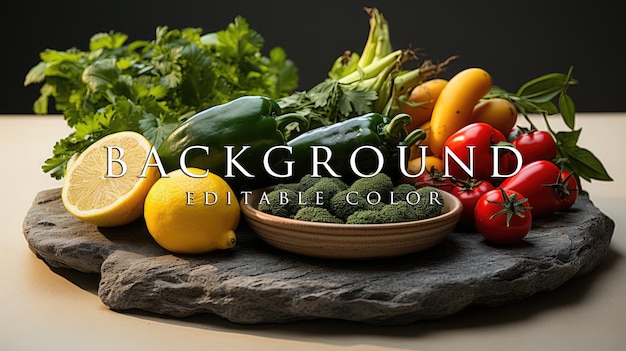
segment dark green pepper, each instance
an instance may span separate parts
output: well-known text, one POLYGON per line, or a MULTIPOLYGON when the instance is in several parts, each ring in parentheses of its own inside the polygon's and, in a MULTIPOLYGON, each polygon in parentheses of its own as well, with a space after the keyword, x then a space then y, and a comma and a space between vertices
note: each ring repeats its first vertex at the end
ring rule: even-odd
MULTIPOLYGON (((267 150, 274 146, 285 145, 286 142, 280 130, 280 124, 287 121, 281 120, 281 110, 277 103, 270 98, 259 96, 245 96, 224 104, 211 107, 196 114, 184 122, 167 137, 159 147, 157 151, 164 167, 167 172, 180 168, 180 157, 184 150, 190 147, 202 146, 209 148, 209 152, 196 148, 191 148, 186 155, 185 160, 186 166, 204 169, 223 177, 236 192, 247 183, 252 183, 256 186, 265 182, 271 182, 263 166, 263 158, 267 150), (225 177, 227 164, 226 146, 233 146, 232 155, 236 155, 245 147, 250 147, 235 159, 245 170, 254 176, 254 178, 246 176, 233 166, 233 177, 225 177)), ((273 159, 271 163, 279 163, 281 159, 273 159)), ((297 118, 291 115, 284 118, 297 118)))
MULTIPOLYGON (((391 175, 398 174, 399 155, 398 146, 404 144, 408 146, 425 137, 425 133, 419 129, 407 135, 406 126, 411 123, 411 117, 406 114, 399 114, 392 119, 377 113, 370 113, 327 126, 317 128, 304 133, 287 142, 288 146, 292 147, 292 154, 285 159, 295 161, 292 180, 296 180, 307 174, 312 174, 312 146, 327 146, 332 152, 332 157, 327 164, 342 178, 347 181, 358 178, 353 169, 350 160, 352 153, 358 148, 366 145, 374 147, 381 151, 385 163, 382 171, 391 175)), ((370 174, 376 171, 380 162, 370 149, 356 154, 356 165, 360 173, 370 174)), ((319 167, 321 176, 333 176, 323 167, 319 167)))

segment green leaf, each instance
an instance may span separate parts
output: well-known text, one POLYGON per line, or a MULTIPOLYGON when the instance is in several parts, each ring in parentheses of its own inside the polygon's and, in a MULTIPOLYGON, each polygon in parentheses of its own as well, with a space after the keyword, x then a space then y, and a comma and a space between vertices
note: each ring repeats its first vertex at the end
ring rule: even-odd
POLYGON ((93 134, 100 133, 103 129, 103 124, 107 119, 100 113, 95 113, 88 116, 85 116, 81 122, 76 124, 74 127, 75 128, 74 137, 78 139, 87 139, 93 134))
POLYGON ((543 95, 547 92, 551 92, 557 90, 561 90, 563 86, 567 86, 567 76, 563 74, 559 73, 551 73, 539 77, 532 80, 524 84, 518 89, 517 96, 524 96, 530 98, 543 95))
POLYGON ((49 98, 54 95, 54 91, 55 91, 54 87, 48 84, 44 84, 40 89, 40 95, 35 102, 33 106, 33 110, 36 114, 43 115, 48 114, 48 108, 49 98))
POLYGON ((24 86, 27 86, 31 84, 35 84, 44 82, 46 76, 45 73, 46 63, 42 61, 43 62, 40 62, 29 70, 25 78, 24 82, 24 86))
POLYGON ((590 181, 593 179, 604 181, 612 181, 613 179, 609 176, 607 171, 599 159, 592 153, 586 149, 578 147, 568 147, 559 149, 562 158, 566 158, 566 165, 579 176, 585 180, 590 181))
POLYGON ((202 36, 200 40, 201 40, 202 45, 209 46, 217 46, 219 43, 219 41, 217 33, 207 33, 202 36))
POLYGON ((201 106, 205 100, 211 99, 216 85, 216 75, 213 70, 211 57, 208 54, 195 44, 193 44, 185 47, 181 54, 181 59, 183 62, 181 69, 181 82, 180 87, 182 102, 184 104, 194 106, 201 106))
POLYGON ((342 116, 346 118, 356 115, 361 115, 372 111, 371 105, 377 99, 377 95, 376 91, 363 89, 361 90, 355 90, 347 89, 343 91, 342 97, 339 102, 339 111, 342 116))
POLYGON ((559 109, 557 107, 553 102, 549 101, 544 103, 538 104, 536 105, 539 110, 538 113, 544 113, 547 115, 554 115, 559 113, 559 109))
POLYGON ((316 108, 324 107, 328 105, 333 98, 338 96, 341 92, 337 81, 331 79, 327 79, 313 87, 307 94, 309 98, 313 101, 316 108))
POLYGON ((566 148, 571 148, 576 147, 576 146, 578 142, 581 131, 581 129, 577 130, 567 131, 563 131, 557 132, 555 136, 560 145, 561 145, 566 148))
POLYGON ((273 82, 269 82, 274 85, 276 93, 279 94, 283 92, 290 92, 297 88, 299 80, 297 68, 293 61, 289 60, 285 51, 279 47, 273 47, 269 54, 270 62, 270 69, 268 72, 270 78, 275 77, 273 82))
POLYGON ((239 16, 235 18, 234 23, 229 24, 225 30, 217 32, 218 42, 219 42, 218 47, 221 54, 232 58, 249 56, 257 53, 264 44, 264 39, 255 31, 250 28, 247 21, 243 17, 239 16))
POLYGON ((95 51, 103 48, 111 50, 116 49, 122 46, 128 38, 127 34, 120 33, 116 33, 112 32, 110 33, 97 33, 91 37, 90 41, 89 46, 90 51, 95 51))
POLYGON ((575 106, 574 102, 568 94, 562 93, 559 98, 558 102, 559 106, 559 110, 565 123, 570 129, 574 129, 575 125, 575 106))
POLYGON ((119 76, 120 72, 117 67, 114 59, 108 59, 99 61, 85 68, 82 77, 83 82, 87 84, 93 92, 100 92, 105 90, 112 86, 119 76))
POLYGON ((156 85, 149 89, 148 93, 156 99, 161 99, 167 96, 168 90, 167 88, 161 85, 156 85))
POLYGON ((142 133, 152 144, 153 146, 158 147, 162 142, 179 124, 175 122, 166 122, 160 119, 154 115, 149 113, 144 113, 142 118, 139 122, 139 126, 142 133))
POLYGON ((162 76, 159 82, 159 84, 163 85, 165 88, 169 88, 172 89, 178 87, 178 86, 182 80, 180 73, 176 72, 170 72, 169 74, 162 76))
POLYGON ((64 52, 48 49, 40 53, 40 57, 43 62, 49 63, 68 62, 72 62, 77 63, 85 54, 74 49, 69 50, 64 52))

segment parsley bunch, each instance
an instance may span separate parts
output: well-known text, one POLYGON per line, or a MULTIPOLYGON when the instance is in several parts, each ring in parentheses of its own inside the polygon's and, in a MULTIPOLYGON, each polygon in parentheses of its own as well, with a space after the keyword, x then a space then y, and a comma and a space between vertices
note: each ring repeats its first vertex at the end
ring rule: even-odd
POLYGON ((54 145, 53 154, 42 166, 43 171, 58 179, 63 177, 68 160, 105 135, 120 131, 131 130, 143 134, 157 147, 167 135, 183 121, 198 112, 215 105, 222 104, 244 95, 260 95, 276 98, 286 96, 298 86, 298 74, 295 65, 280 46, 272 48, 267 57, 261 54, 264 38, 251 28, 244 18, 238 17, 223 30, 203 35, 201 28, 172 29, 165 26, 156 28, 156 37, 153 41, 138 40, 129 42, 126 34, 114 32, 96 34, 91 38, 88 52, 72 48, 66 51, 46 50, 40 54, 41 61, 27 73, 24 85, 41 84, 40 95, 33 105, 35 114, 48 114, 50 100, 54 101, 56 110, 62 112, 66 121, 75 131, 54 145))

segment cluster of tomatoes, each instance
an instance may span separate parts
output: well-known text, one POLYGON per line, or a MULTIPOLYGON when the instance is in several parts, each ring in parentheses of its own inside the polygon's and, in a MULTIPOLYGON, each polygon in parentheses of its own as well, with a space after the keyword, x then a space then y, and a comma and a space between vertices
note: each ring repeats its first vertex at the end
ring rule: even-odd
POLYGON ((493 87, 490 75, 481 68, 467 68, 454 75, 449 81, 434 79, 425 82, 413 89, 401 111, 412 116, 413 123, 406 130, 418 128, 426 131, 426 138, 411 150, 424 146, 420 153, 413 151, 406 171, 420 177, 401 177, 400 181, 423 186, 436 186, 455 195, 463 204, 464 210, 460 223, 477 229, 487 240, 497 243, 513 243, 522 240, 529 232, 534 218, 546 217, 555 212, 568 210, 578 197, 579 189, 578 181, 569 171, 561 169, 554 161, 557 157, 557 145, 552 134, 542 130, 522 131, 515 127, 518 115, 518 108, 511 100, 500 97, 486 97, 493 87))
MULTIPOLYGON (((425 170, 419 177, 409 180, 417 186, 434 186, 453 194, 462 202, 464 210, 460 222, 466 226, 473 227, 486 239, 495 243, 508 244, 520 241, 529 233, 534 218, 546 217, 556 212, 568 210, 576 200, 579 192, 579 183, 570 171, 562 169, 553 162, 557 155, 557 147, 552 135, 545 131, 537 130, 506 137, 497 129, 487 123, 477 122, 468 125, 454 133, 444 142, 444 147, 457 156, 458 160, 447 162, 447 174, 441 157, 425 156, 425 170), (521 167, 512 152, 504 152, 495 155, 498 159, 499 171, 494 173, 494 156, 492 145, 505 143, 519 152, 521 167), (469 174, 457 161, 467 165, 473 163, 473 174, 469 174), (493 174, 512 176, 496 178, 493 174)), ((421 167, 423 161, 419 157, 410 161, 409 169, 421 167)))

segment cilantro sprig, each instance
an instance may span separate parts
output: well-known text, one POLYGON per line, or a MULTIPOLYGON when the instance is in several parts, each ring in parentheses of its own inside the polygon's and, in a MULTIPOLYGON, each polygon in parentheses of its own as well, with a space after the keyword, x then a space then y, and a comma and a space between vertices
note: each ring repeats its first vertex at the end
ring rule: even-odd
POLYGON ((494 87, 484 99, 495 98, 504 98, 513 103, 528 123, 530 128, 520 128, 525 132, 538 129, 529 117, 530 114, 539 114, 543 117, 548 132, 555 138, 558 152, 557 163, 563 168, 573 171, 575 175, 588 181, 594 180, 609 181, 613 180, 600 160, 589 150, 578 145, 579 138, 582 128, 576 129, 575 120, 576 113, 574 100, 566 93, 569 87, 578 83, 573 77, 573 67, 569 68, 567 74, 557 73, 547 74, 534 79, 522 85, 516 93, 510 93, 498 87, 494 87), (548 116, 560 115, 564 123, 570 130, 556 131, 552 128, 548 116))
POLYGON ((105 135, 124 130, 136 131, 144 135, 156 146, 182 121, 200 111, 244 95, 262 95, 274 98, 286 96, 298 86, 298 74, 295 65, 280 46, 272 48, 267 56, 260 53, 264 45, 264 38, 251 28, 244 18, 238 17, 223 30, 203 35, 201 28, 170 29, 166 26, 156 28, 155 38, 149 41, 143 40, 128 41, 128 35, 116 32, 94 34, 89 43, 89 50, 83 51, 73 48, 63 51, 48 49, 40 53, 41 61, 26 74, 24 85, 41 84, 40 95, 33 105, 35 114, 46 114, 50 111, 49 104, 53 102, 56 110, 62 113, 67 123, 74 131, 54 145, 52 157, 48 158, 42 167, 43 171, 58 179, 63 177, 68 160, 105 135))

